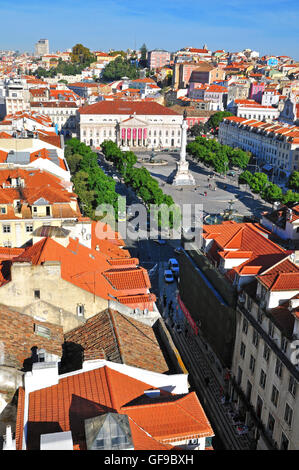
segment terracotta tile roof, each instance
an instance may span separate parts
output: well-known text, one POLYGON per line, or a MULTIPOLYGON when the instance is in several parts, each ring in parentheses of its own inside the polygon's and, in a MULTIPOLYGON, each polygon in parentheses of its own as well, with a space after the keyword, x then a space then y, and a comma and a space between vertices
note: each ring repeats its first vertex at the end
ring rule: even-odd
MULTIPOLYGON (((50 238, 44 238, 25 250, 21 255, 14 259, 14 262, 31 262, 32 264, 39 265, 46 261, 59 261, 61 264, 61 277, 65 280, 79 287, 104 299, 119 298, 130 295, 147 295, 150 287, 150 281, 147 273, 145 269, 140 267, 116 269, 111 269, 111 265, 108 262, 106 254, 86 247, 80 244, 77 240, 69 239, 69 245, 65 247, 50 238)), ((146 297, 144 297, 144 303, 147 308, 152 305, 152 301, 146 305, 146 297)), ((113 248, 120 250, 117 246, 113 248)))
POLYGON ((155 372, 162 373, 168 372, 168 367, 160 348, 152 328, 130 317, 128 317, 114 310, 108 309, 91 318, 83 325, 65 334, 65 341, 67 342, 79 344, 83 349, 84 360, 101 358, 104 353, 106 359, 110 361, 121 363, 155 372))
POLYGON ((293 263, 289 259, 285 259, 268 270, 262 275, 257 277, 269 290, 274 291, 299 290, 299 268, 293 263))
POLYGON ((234 267, 233 270, 240 275, 249 275, 260 274, 275 264, 286 258, 289 253, 267 238, 269 231, 257 224, 229 222, 222 224, 203 226, 203 238, 214 240, 213 245, 207 254, 218 262, 220 257, 236 257, 243 258, 237 252, 247 252, 251 252, 251 256, 244 262, 238 266, 234 267))
POLYGON ((105 271, 104 275, 115 289, 120 290, 129 290, 133 291, 141 289, 145 289, 150 287, 150 282, 146 271, 141 268, 127 268, 126 270, 122 269, 112 269, 105 271))
POLYGON ((23 440, 24 419, 25 403, 25 391, 23 387, 19 387, 18 392, 18 404, 17 408, 16 427, 15 434, 16 446, 16 450, 22 450, 23 440))
POLYGON ((160 442, 150 432, 162 437, 163 441, 174 439, 180 436, 212 436, 214 433, 194 392, 173 401, 173 395, 167 392, 160 392, 164 396, 169 396, 169 404, 166 400, 159 404, 154 402, 150 405, 141 406, 142 410, 138 411, 138 407, 131 407, 126 405, 144 394, 144 390, 153 389, 150 385, 105 366, 94 370, 60 377, 58 384, 29 393, 28 423, 27 428, 27 446, 28 450, 40 449, 40 435, 48 432, 71 431, 74 447, 78 449, 86 449, 84 426, 84 420, 109 412, 115 412, 128 415, 135 450, 148 449, 163 449, 165 442, 160 442))
POLYGON ((57 355, 58 357, 62 356, 63 331, 62 327, 46 322, 40 321, 28 315, 22 314, 1 304, 0 305, 1 329, 1 340, 5 350, 4 365, 21 370, 31 365, 32 349, 34 347, 45 349, 48 353, 57 355), (49 339, 38 335, 34 332, 34 324, 46 326, 50 331, 51 336, 49 339))
POLYGON ((206 417, 195 392, 192 392, 187 395, 159 403, 159 399, 152 400, 150 404, 133 406, 123 406, 121 411, 127 413, 135 422, 140 423, 149 434, 157 440, 167 443, 184 438, 200 438, 210 436, 213 431, 206 417))
POLYGON ((40 132, 38 132, 39 138, 40 140, 48 143, 56 147, 61 148, 61 143, 60 136, 56 135, 49 135, 47 136, 40 132))
POLYGON ((173 111, 155 102, 137 101, 119 101, 103 101, 90 105, 84 106, 79 109, 79 114, 115 114, 132 115, 136 112, 136 115, 178 115, 173 111))
POLYGON ((0 136, 1 140, 3 138, 11 138, 11 135, 5 132, 0 132, 0 136))

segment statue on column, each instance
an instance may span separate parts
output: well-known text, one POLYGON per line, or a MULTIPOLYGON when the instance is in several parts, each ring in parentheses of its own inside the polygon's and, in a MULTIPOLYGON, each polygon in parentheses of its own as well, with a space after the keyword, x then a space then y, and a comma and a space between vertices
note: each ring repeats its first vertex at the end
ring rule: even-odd
POLYGON ((178 186, 195 185, 195 181, 193 176, 189 170, 189 164, 186 160, 187 131, 188 127, 187 119, 187 112, 185 108, 183 115, 183 121, 181 127, 181 144, 180 159, 177 164, 177 168, 173 179, 172 184, 178 186))

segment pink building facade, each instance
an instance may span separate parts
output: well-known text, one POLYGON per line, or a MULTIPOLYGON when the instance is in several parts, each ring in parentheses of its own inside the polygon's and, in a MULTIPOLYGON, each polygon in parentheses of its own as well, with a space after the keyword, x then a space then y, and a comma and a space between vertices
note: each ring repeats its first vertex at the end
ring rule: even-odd
POLYGON ((261 82, 255 82, 251 83, 249 98, 259 103, 261 103, 263 94, 265 87, 265 83, 261 82))
POLYGON ((169 64, 170 60, 170 54, 168 51, 162 50, 153 50, 148 52, 148 65, 151 70, 157 69, 169 64))

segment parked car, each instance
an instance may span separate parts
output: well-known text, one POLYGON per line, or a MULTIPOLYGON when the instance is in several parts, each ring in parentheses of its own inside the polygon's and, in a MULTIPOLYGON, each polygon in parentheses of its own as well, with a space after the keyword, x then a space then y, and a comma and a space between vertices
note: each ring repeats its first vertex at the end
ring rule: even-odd
POLYGON ((169 258, 168 265, 170 269, 174 274, 178 274, 179 272, 179 264, 177 260, 175 258, 171 258, 170 260, 169 258))
POLYGON ((171 270, 165 270, 164 272, 164 276, 165 282, 172 283, 170 282, 174 282, 174 279, 173 274, 171 270))

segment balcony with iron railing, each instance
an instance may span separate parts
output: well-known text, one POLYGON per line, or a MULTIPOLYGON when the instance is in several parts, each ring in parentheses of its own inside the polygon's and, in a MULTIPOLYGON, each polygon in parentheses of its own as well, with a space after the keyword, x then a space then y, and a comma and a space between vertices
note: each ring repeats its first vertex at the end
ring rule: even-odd
MULTIPOLYGON (((271 349, 274 353, 281 361, 289 371, 291 375, 293 375, 296 380, 299 381, 299 369, 296 365, 292 363, 288 356, 284 353, 277 343, 277 340, 271 337, 268 332, 264 330, 262 326, 253 316, 248 310, 243 302, 238 299, 237 304, 237 308, 247 319, 260 336, 271 349)), ((262 314, 271 319, 271 314, 267 311, 265 307, 260 307, 262 314)), ((291 339, 298 339, 295 336, 291 339)))
POLYGON ((252 419, 257 430, 262 434, 263 438, 267 445, 270 450, 273 450, 277 448, 277 444, 273 439, 271 434, 264 424, 261 419, 257 414, 255 409, 246 394, 242 389, 240 385, 234 376, 231 376, 231 382, 241 401, 246 411, 249 412, 252 419))

